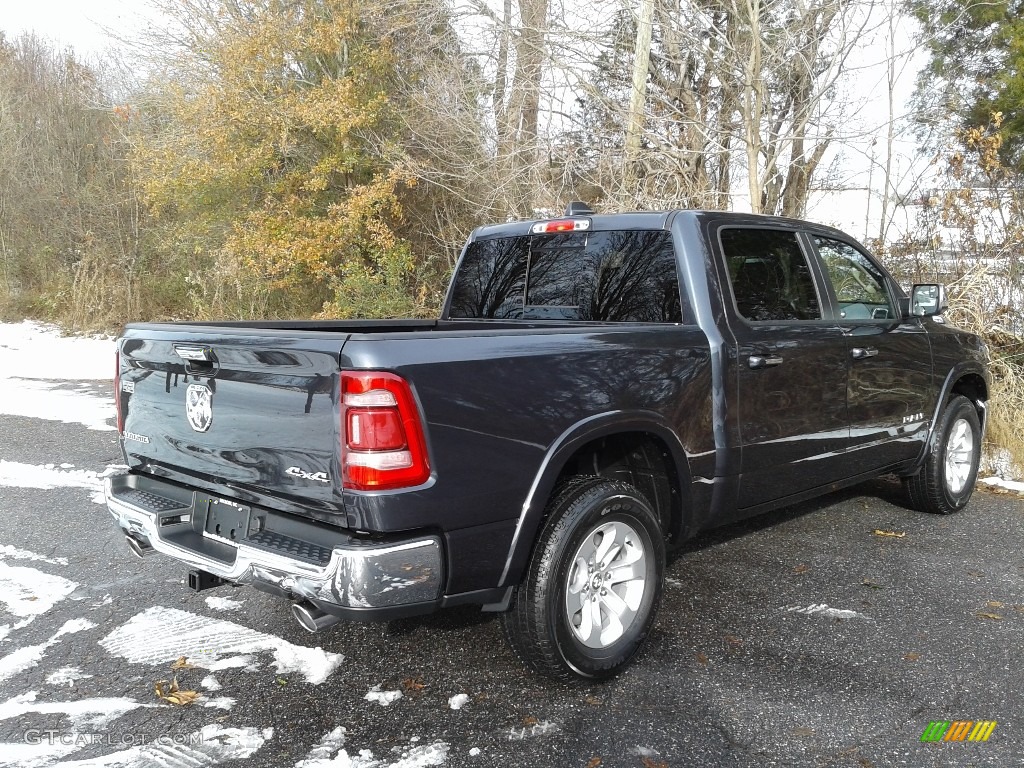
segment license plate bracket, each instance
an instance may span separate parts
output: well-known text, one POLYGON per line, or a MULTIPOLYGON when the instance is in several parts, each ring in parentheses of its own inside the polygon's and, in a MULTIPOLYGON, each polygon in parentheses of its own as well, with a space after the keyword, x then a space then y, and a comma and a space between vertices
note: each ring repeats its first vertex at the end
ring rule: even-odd
POLYGON ((249 507, 225 500, 215 498, 206 500, 208 506, 204 531, 204 535, 230 542, 238 542, 248 536, 251 516, 251 511, 249 507))

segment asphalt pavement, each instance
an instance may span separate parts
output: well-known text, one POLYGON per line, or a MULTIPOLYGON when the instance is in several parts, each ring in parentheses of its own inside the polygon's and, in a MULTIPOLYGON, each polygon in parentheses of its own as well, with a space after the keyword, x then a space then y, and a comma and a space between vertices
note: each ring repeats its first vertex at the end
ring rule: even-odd
MULTIPOLYGON (((0 766, 43 766, 81 760, 108 766, 245 764, 255 766, 402 766, 638 766, 1024 766, 1024 500, 980 491, 964 513, 948 517, 925 516, 902 507, 897 483, 882 480, 700 536, 672 561, 656 627, 639 661, 618 679, 599 685, 561 686, 527 672, 507 649, 496 617, 468 608, 387 624, 345 623, 313 636, 294 623, 285 602, 246 588, 189 592, 183 567, 161 556, 135 560, 89 487, 30 488, 0 485, 0 637, 0 745, 0 766), (922 733, 934 722, 996 722, 988 741, 921 742, 922 733), (201 694, 183 706, 156 697, 155 682, 167 694, 176 678, 179 690, 201 694)), ((0 460, 66 472, 102 472, 120 460, 115 435, 79 425, 0 415, 0 460)))

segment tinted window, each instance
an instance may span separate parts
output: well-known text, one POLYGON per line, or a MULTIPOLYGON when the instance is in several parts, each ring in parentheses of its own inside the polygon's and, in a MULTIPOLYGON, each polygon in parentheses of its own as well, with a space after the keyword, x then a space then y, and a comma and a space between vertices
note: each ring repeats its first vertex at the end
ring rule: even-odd
POLYGON ((820 237, 814 237, 818 251, 836 295, 841 318, 858 319, 887 319, 896 317, 882 272, 861 252, 848 243, 820 237))
POLYGON ((745 228, 721 230, 720 237, 738 312, 750 321, 783 321, 820 319, 821 312, 811 273, 795 233, 777 230, 745 228))
POLYGON ((450 313, 450 317, 463 317, 497 319, 521 318, 522 314, 528 252, 528 238, 502 238, 474 242, 469 247, 459 269, 454 286, 450 313))
POLYGON ((454 286, 450 317, 550 319, 615 322, 683 322, 674 248, 669 233, 662 231, 616 231, 546 235, 479 241, 470 245, 454 286))

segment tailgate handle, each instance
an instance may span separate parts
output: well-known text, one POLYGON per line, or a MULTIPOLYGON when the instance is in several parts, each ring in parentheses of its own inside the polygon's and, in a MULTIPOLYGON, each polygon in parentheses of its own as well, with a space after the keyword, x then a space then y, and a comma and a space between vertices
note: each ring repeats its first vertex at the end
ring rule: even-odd
POLYGON ((185 372, 191 374, 197 374, 210 373, 216 369, 216 359, 211 347, 197 345, 174 345, 174 352, 185 361, 185 372))
POLYGON ((177 355, 186 361, 197 362, 212 362, 212 350, 208 347, 192 345, 174 345, 174 350, 177 355))

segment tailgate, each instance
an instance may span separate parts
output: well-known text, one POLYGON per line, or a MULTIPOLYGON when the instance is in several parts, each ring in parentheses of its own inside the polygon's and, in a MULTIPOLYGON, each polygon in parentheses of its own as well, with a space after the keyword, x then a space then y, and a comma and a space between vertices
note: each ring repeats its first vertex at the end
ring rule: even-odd
POLYGON ((146 464, 208 478, 216 483, 246 486, 257 492, 331 503, 340 503, 337 397, 340 353, 348 334, 279 332, 247 329, 221 333, 194 325, 191 330, 128 329, 120 342, 120 408, 124 416, 123 443, 130 467, 146 464))

